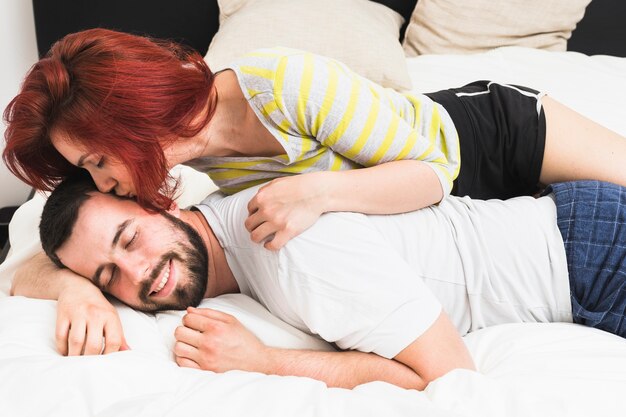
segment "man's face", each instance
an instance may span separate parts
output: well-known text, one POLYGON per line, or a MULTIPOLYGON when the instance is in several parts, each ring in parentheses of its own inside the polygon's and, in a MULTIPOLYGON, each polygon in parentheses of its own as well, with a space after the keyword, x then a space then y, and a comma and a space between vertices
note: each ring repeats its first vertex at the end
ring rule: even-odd
POLYGON ((58 250, 57 254, 62 263, 71 270, 90 279, 103 291, 112 295, 133 308, 144 311, 152 311, 168 309, 182 309, 199 304, 205 293, 208 279, 208 255, 204 243, 196 231, 187 224, 167 213, 157 214, 148 213, 132 200, 122 200, 109 195, 95 193, 82 206, 70 237, 58 250))

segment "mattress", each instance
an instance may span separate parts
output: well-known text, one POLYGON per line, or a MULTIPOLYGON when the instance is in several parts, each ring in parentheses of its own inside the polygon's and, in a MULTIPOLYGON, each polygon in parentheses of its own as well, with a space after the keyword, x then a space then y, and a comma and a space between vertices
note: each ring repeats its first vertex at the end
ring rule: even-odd
MULTIPOLYGON (((183 312, 141 313, 116 303, 131 350, 102 356, 62 357, 56 352, 54 340, 56 302, 7 296, 14 269, 38 250, 37 224, 45 196, 38 195, 19 209, 10 225, 11 252, 0 268, 0 416, 185 416, 192 415, 237 416, 484 416, 617 416, 626 414, 621 396, 626 392, 626 340, 601 331, 569 323, 500 325, 471 333, 464 338, 479 371, 455 370, 434 381, 423 392, 403 389, 381 382, 370 382, 350 390, 327 387, 324 383, 304 377, 283 377, 238 371, 220 374, 178 367, 172 358, 173 330, 179 323, 183 312)), ((407 59, 415 91, 430 92, 483 79, 528 86, 541 90, 592 119, 626 136, 626 58, 584 55, 572 52, 559 53, 509 47, 475 55, 436 55, 407 59)), ((270 315, 262 306, 244 295, 230 295, 203 301, 203 305, 233 314, 267 344, 294 348, 333 349, 327 343, 300 332, 270 315)), ((184 188, 179 204, 183 206, 198 201, 215 188, 205 176, 188 168, 176 167, 176 174, 182 176, 184 188)))

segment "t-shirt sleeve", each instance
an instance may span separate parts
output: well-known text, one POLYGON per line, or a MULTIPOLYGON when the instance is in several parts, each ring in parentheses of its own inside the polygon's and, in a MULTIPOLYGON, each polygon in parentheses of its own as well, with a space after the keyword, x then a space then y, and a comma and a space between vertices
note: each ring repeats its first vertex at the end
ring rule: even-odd
POLYGON ((449 193, 460 168, 457 134, 447 113, 425 96, 413 95, 411 99, 391 90, 382 87, 362 77, 335 60, 309 53, 287 55, 281 58, 277 66, 274 93, 278 105, 299 135, 311 137, 345 157, 365 167, 372 166, 391 161, 411 159, 424 161, 436 172, 445 194, 449 193))
POLYGON ((441 305, 416 272, 402 258, 398 253, 369 222, 367 216, 355 213, 334 213, 320 217, 316 227, 297 237, 280 252, 279 266, 282 290, 305 325, 314 333, 344 349, 375 353, 386 358, 393 358, 428 329, 441 313, 441 305))

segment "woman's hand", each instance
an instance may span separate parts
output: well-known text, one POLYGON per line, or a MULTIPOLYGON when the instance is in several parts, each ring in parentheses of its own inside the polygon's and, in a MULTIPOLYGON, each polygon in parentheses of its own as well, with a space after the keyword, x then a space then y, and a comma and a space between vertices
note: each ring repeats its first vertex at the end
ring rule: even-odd
POLYGON ((245 222, 245 227, 250 232, 252 241, 259 243, 265 241, 264 247, 270 250, 277 250, 281 248, 291 239, 309 228, 325 211, 328 201, 327 187, 325 182, 328 177, 326 172, 314 172, 275 179, 259 189, 257 193, 250 201, 248 205, 249 216, 245 222))
POLYGON ((129 349, 124 337, 121 322, 117 311, 98 288, 85 278, 84 282, 79 285, 74 281, 73 285, 67 287, 59 294, 57 306, 56 340, 57 348, 61 354, 70 356, 83 355, 92 355, 105 354, 129 349))
POLYGON ((266 346, 234 317, 228 314, 216 310, 205 308, 195 308, 189 307, 183 319, 183 326, 179 326, 175 331, 176 342, 174 348, 176 360, 179 366, 195 368, 217 372, 225 372, 231 370, 241 370, 257 372, 266 372, 264 364, 266 346))

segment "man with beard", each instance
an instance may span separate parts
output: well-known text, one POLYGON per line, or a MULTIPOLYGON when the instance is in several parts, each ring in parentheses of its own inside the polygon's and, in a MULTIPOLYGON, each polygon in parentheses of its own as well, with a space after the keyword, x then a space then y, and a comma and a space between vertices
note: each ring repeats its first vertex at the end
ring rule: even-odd
POLYGON ((198 303, 201 298, 239 291, 256 299, 285 322, 336 344, 343 352, 318 352, 277 349, 265 346, 231 316, 208 309, 190 309, 176 332, 175 352, 179 365, 219 371, 238 369, 274 374, 307 376, 323 380, 330 386, 349 387, 379 379, 405 387, 423 389, 429 382, 455 368, 474 369, 460 335, 479 328, 508 322, 575 321, 626 336, 624 284, 626 280, 623 253, 626 241, 626 194, 623 187, 597 182, 564 183, 553 186, 553 194, 537 199, 526 197, 505 201, 476 201, 466 198, 448 198, 438 206, 403 215, 369 216, 353 213, 330 213, 280 251, 271 253, 252 241, 244 225, 248 200, 255 194, 256 188, 223 198, 213 195, 190 211, 172 211, 171 215, 147 213, 131 200, 98 193, 90 182, 64 182, 50 197, 42 216, 41 233, 43 249, 54 261, 90 279, 105 292, 138 309, 182 308, 198 303))
MULTIPOLYGON (((171 247, 164 253, 159 252, 157 260, 149 272, 147 269, 135 277, 145 279, 136 283, 136 291, 120 297, 130 306, 141 311, 152 311, 172 309, 183 309, 188 306, 199 305, 207 289, 208 257, 206 245, 195 230, 187 223, 167 212, 160 213, 168 227, 162 229, 167 231, 166 235, 171 243, 171 247), (170 264, 175 261, 181 264, 187 271, 189 278, 185 285, 181 285, 173 289, 172 297, 166 300, 151 296, 161 291, 168 280, 170 272, 170 264)), ((66 263, 82 270, 83 265, 88 268, 93 259, 83 256, 79 246, 72 245, 77 242, 69 239, 74 226, 74 218, 70 219, 77 212, 67 209, 63 202, 51 197, 46 207, 40 229, 43 244, 49 257, 58 267, 63 268, 64 264, 59 257, 62 256, 66 263), (47 219, 56 218, 55 222, 47 219)), ((122 245, 125 250, 132 250, 137 240, 143 237, 136 231, 128 242, 120 242, 121 237, 127 235, 127 229, 135 226, 134 219, 128 219, 118 225, 111 243, 111 248, 122 245)), ((119 267, 112 264, 108 266, 101 263, 90 278, 100 288, 106 288, 114 284, 113 280, 119 271, 119 267), (104 284, 106 274, 110 277, 104 284)), ((97 226, 103 218, 99 216, 81 218, 88 223, 84 227, 92 232, 91 238, 104 243, 108 236, 97 226)), ((92 204, 98 204, 98 198, 91 199, 89 194, 77 193, 81 197, 75 201, 79 207, 83 204, 89 209, 92 204)), ((156 230, 154 235, 145 238, 153 239, 160 238, 156 230)), ((73 185, 80 187, 80 183, 68 184, 67 189, 73 185)), ((124 261, 132 262, 132 258, 124 257, 124 261)), ((148 229, 142 233, 153 232, 148 229)), ((131 268, 136 265, 124 265, 131 268)), ((125 198, 117 198, 122 202, 125 198)))

